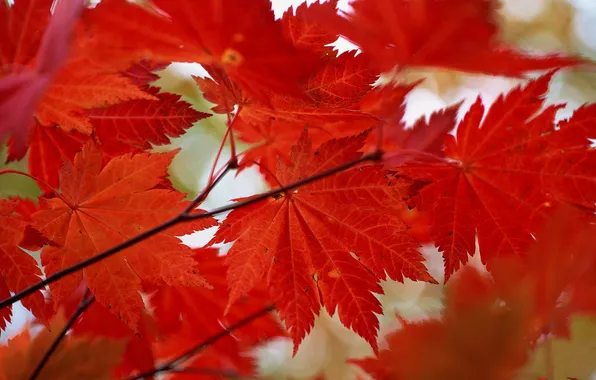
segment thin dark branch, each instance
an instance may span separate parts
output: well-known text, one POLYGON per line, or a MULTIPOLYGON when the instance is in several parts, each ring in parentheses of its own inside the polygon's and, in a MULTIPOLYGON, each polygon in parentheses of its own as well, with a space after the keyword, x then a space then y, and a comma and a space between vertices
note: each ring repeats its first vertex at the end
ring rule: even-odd
POLYGON ((181 363, 189 359, 211 345, 215 343, 219 340, 229 335, 234 331, 242 327, 267 314, 275 309, 275 305, 271 305, 248 316, 218 333, 212 336, 191 348, 175 358, 166 363, 151 370, 136 376, 131 377, 127 380, 135 380, 149 378, 155 375, 155 374, 168 371, 177 370, 175 367, 181 363))
POLYGON ((272 196, 290 191, 305 185, 330 176, 337 173, 350 168, 362 162, 369 161, 379 161, 382 157, 383 153, 380 151, 376 151, 328 170, 316 174, 302 179, 286 186, 280 187, 258 195, 244 201, 235 203, 215 209, 206 213, 202 213, 183 215, 182 218, 191 220, 194 219, 200 219, 215 215, 236 209, 258 202, 272 196))
POLYGON ((180 221, 180 216, 177 216, 128 240, 121 243, 97 255, 93 256, 74 265, 58 271, 39 282, 23 290, 0 302, 0 309, 8 306, 39 290, 43 289, 47 285, 56 282, 64 277, 76 272, 105 259, 150 237, 157 233, 162 231, 174 225, 180 221))
POLYGON ((195 198, 191 203, 183 212, 184 215, 189 213, 202 202, 205 200, 210 193, 229 171, 234 169, 237 167, 237 163, 234 161, 229 161, 226 165, 224 169, 214 180, 210 181, 207 185, 195 198))
POLYGON ((168 371, 172 373, 187 374, 199 374, 214 375, 218 375, 226 378, 233 379, 237 380, 242 378, 235 372, 230 370, 225 370, 214 368, 204 368, 188 367, 178 369, 172 369, 168 371))
POLYGON ((95 296, 88 297, 89 293, 89 289, 87 288, 82 298, 80 303, 75 311, 68 320, 63 328, 59 333, 52 344, 48 350, 44 355, 30 377, 30 380, 35 380, 39 375, 51 357, 67 334, 68 330, 70 330, 76 321, 95 300, 95 296))
MULTIPOLYGON (((55 282, 70 274, 74 273, 96 263, 108 258, 121 251, 179 223, 183 221, 207 218, 222 213, 243 207, 265 199, 271 196, 286 192, 307 184, 324 178, 345 170, 365 161, 380 161, 383 156, 383 151, 376 151, 341 165, 305 178, 283 187, 266 192, 242 202, 238 202, 227 206, 221 207, 206 213, 191 213, 184 211, 177 216, 164 222, 157 226, 150 229, 99 254, 79 262, 71 266, 56 272, 45 279, 23 290, 0 302, 0 309, 6 307, 43 288, 47 285, 55 282)), ((227 171, 227 170, 220 174, 217 179, 213 181, 212 186, 207 186, 206 190, 210 191, 227 171)), ((202 195, 203 192, 197 196, 198 200, 202 195)))

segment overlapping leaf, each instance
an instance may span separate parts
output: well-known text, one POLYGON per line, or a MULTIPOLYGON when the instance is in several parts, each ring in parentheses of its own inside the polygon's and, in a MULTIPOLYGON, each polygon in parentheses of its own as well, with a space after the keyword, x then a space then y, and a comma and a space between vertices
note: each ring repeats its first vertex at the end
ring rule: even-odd
MULTIPOLYGON (((374 313, 381 313, 380 304, 373 294, 383 292, 378 281, 387 277, 401 281, 406 278, 434 282, 427 272, 415 241, 405 233, 406 227, 393 213, 392 207, 397 207, 407 193, 407 186, 377 166, 365 166, 343 172, 284 194, 232 211, 214 237, 213 242, 236 240, 228 254, 231 305, 265 278, 278 311, 289 329, 296 348, 305 335, 312 327, 315 317, 322 305, 332 314, 338 309, 341 321, 367 340, 375 350, 378 321, 374 313)), ((290 165, 279 162, 276 176, 281 184, 287 184, 358 157, 367 135, 328 141, 313 153, 309 137, 304 134, 292 151, 290 165)))
POLYGON ((180 101, 180 96, 167 93, 158 93, 157 88, 149 88, 148 92, 155 95, 156 100, 134 100, 108 107, 91 110, 88 115, 94 127, 95 133, 102 146, 102 151, 114 156, 136 150, 143 150, 150 149, 153 145, 164 145, 170 142, 170 137, 177 137, 183 134, 197 121, 211 115, 194 110, 188 103, 180 101))
POLYGON ((329 31, 343 36, 357 45, 369 56, 381 70, 386 71, 397 65, 448 68, 462 71, 497 75, 518 76, 529 71, 544 70, 579 64, 581 60, 554 55, 541 57, 526 55, 502 44, 497 41, 496 9, 497 0, 423 0, 414 2, 407 0, 357 0, 350 3, 352 11, 340 15, 328 8, 309 8, 308 17, 326 27, 329 31))
MULTIPOLYGON (((18 215, 15 210, 18 204, 16 200, 6 200, 0 199, 0 299, 9 298, 11 292, 16 293, 40 281, 41 271, 34 258, 19 247, 25 236, 25 230, 28 224, 26 220, 18 215)), ((43 321, 47 321, 49 316, 47 312, 43 294, 39 291, 23 299, 23 305, 29 309, 35 316, 43 321)), ((0 330, 6 328, 6 322, 10 322, 11 314, 11 308, 0 309, 0 330)))
MULTIPOLYGON (((201 249, 196 251, 196 260, 200 265, 201 273, 215 289, 163 286, 152 292, 150 303, 154 309, 158 327, 164 339, 155 346, 161 358, 170 358, 176 356, 219 333, 225 328, 268 306, 268 293, 263 283, 248 297, 244 298, 231 308, 228 313, 224 314, 228 297, 228 287, 224 262, 225 258, 217 255, 217 249, 201 249)), ((201 368, 210 368, 233 372, 243 376, 250 376, 254 374, 255 361, 247 354, 252 347, 268 338, 284 335, 281 325, 272 317, 268 316, 256 320, 248 326, 234 331, 233 336, 228 336, 205 349, 186 364, 186 366, 201 368)))
MULTIPOLYGON (((137 334, 132 330, 106 307, 94 301, 85 311, 82 317, 77 320, 70 333, 72 337, 81 338, 92 336, 101 339, 106 339, 123 342, 122 360, 112 371, 115 377, 119 378, 135 373, 149 371, 155 367, 155 357, 152 346, 154 336, 152 332, 153 322, 147 312, 142 314, 137 334)), ((65 303, 65 309, 68 314, 74 313, 84 293, 84 286, 80 286, 65 303)))
POLYGON ((526 361, 532 343, 526 336, 527 326, 531 323, 530 314, 524 304, 526 294, 519 294, 515 303, 499 306, 499 292, 488 276, 481 274, 474 268, 467 267, 450 285, 446 300, 446 308, 441 319, 434 319, 412 324, 407 324, 400 330, 386 337, 389 349, 381 351, 378 359, 372 358, 354 361, 380 380, 407 380, 420 379, 437 380, 441 379, 462 380, 488 379, 492 380, 511 379, 526 361))
POLYGON ((466 267, 448 284, 446 306, 441 319, 412 324, 406 323, 403 329, 388 337, 389 349, 381 352, 378 359, 369 358, 355 361, 378 379, 512 379, 524 365, 536 343, 552 338, 554 334, 565 335, 567 328, 567 320, 578 296, 584 296, 576 291, 585 287, 584 278, 593 274, 593 269, 596 262, 596 231, 593 224, 587 223, 586 216, 570 207, 557 210, 537 234, 536 241, 526 257, 501 257, 496 259, 492 278, 487 274, 480 274, 474 268, 466 267))
POLYGON ((536 224, 542 221, 548 208, 558 202, 570 203, 589 210, 593 210, 596 197, 596 153, 590 146, 589 138, 596 136, 596 125, 593 121, 594 106, 586 106, 578 110, 571 119, 555 127, 554 116, 559 107, 551 106, 541 111, 551 74, 532 80, 525 88, 518 88, 499 98, 486 113, 479 98, 458 126, 457 136, 447 136, 445 154, 451 161, 443 163, 410 164, 399 170, 415 179, 431 183, 420 191, 418 206, 432 212, 431 232, 437 246, 444 254, 446 279, 475 252, 476 234, 482 259, 485 263, 495 256, 514 254, 523 255, 532 239, 536 224))
MULTIPOLYGON (((74 164, 66 163, 60 173, 60 195, 55 197, 46 196, 40 199, 41 210, 33 215, 33 226, 52 242, 42 251, 42 262, 48 275, 95 255, 124 241, 175 216, 185 208, 188 202, 183 201, 184 195, 173 190, 155 188, 162 180, 175 153, 153 154, 130 154, 113 159, 102 169, 102 154, 93 143, 87 143, 75 157, 74 164)), ((141 280, 157 283, 176 284, 191 286, 202 286, 207 284, 193 268, 192 250, 182 245, 176 236, 185 234, 214 225, 213 218, 202 221, 173 227, 125 250, 118 256, 112 257, 55 283, 51 287, 53 297, 58 301, 64 300, 77 286, 83 278, 100 303, 110 308, 135 331, 144 306, 140 296, 141 280)))
POLYGON ((0 140, 11 133, 15 152, 21 158, 26 152, 26 143, 32 121, 31 116, 44 92, 53 80, 54 75, 66 59, 71 41, 74 25, 84 6, 84 0, 65 0, 58 4, 52 17, 50 17, 50 8, 52 1, 19 0, 14 6, 5 1, 0 7, 0 35, 4 36, 0 51, 0 140))
MULTIPOLYGON (((122 359, 123 341, 104 339, 95 339, 88 337, 66 337, 64 341, 59 345, 38 374, 36 378, 40 380, 62 379, 67 380, 75 380, 85 378, 101 380, 107 380, 112 379, 112 370, 122 359)), ((21 380, 30 379, 33 372, 60 333, 65 324, 63 315, 59 314, 52 321, 51 331, 44 330, 32 339, 26 330, 9 342, 7 346, 0 347, 0 380, 21 380)))
POLYGON ((11 43, 3 46, 3 66, 10 71, 0 73, 3 76, 9 74, 0 89, 2 101, 3 129, 8 128, 16 132, 13 137, 13 158, 22 158, 26 152, 25 145, 33 120, 33 113, 40 125, 49 126, 57 125, 67 131, 75 130, 90 136, 92 129, 90 123, 81 113, 84 109, 113 104, 123 101, 137 98, 154 99, 151 95, 142 91, 127 79, 117 74, 118 68, 94 65, 87 55, 88 37, 80 33, 75 36, 76 44, 74 51, 67 55, 71 31, 85 2, 77 0, 61 1, 54 15, 50 17, 51 1, 20 0, 14 6, 2 5, 3 24, 9 25, 5 35, 11 36, 11 43), (35 70, 25 70, 29 67, 35 66, 35 70), (39 49, 39 56, 32 55, 39 49), (41 33, 46 30, 42 40, 41 33))

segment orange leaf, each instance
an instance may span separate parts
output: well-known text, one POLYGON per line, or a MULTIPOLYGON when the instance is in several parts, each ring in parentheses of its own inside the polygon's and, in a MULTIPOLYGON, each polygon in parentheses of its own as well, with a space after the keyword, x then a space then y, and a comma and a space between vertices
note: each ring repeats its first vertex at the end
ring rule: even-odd
MULTIPOLYGON (((152 294, 150 303, 153 308, 159 329, 163 337, 156 345, 160 357, 165 359, 175 357, 201 342, 219 333, 228 326, 238 322, 247 316, 264 308, 269 304, 269 295, 263 283, 248 297, 244 297, 224 315, 229 294, 226 276, 225 257, 218 256, 218 249, 197 249, 195 257, 203 275, 209 283, 213 285, 214 289, 183 287, 161 286, 154 292, 149 288, 152 294)), ((200 368, 212 368, 235 372, 242 376, 252 376, 256 370, 254 360, 248 353, 251 348, 269 338, 284 335, 283 329, 273 315, 268 315, 251 322, 248 326, 234 330, 232 334, 221 339, 203 350, 184 366, 200 368)))
MULTIPOLYGON (((166 189, 153 188, 160 184, 175 153, 125 155, 113 159, 102 169, 102 154, 93 143, 87 143, 75 157, 74 164, 67 162, 61 170, 61 196, 53 198, 49 196, 40 198, 41 210, 33 215, 33 226, 45 235, 51 242, 42 252, 42 262, 48 275, 97 254, 129 239, 177 215, 188 205, 182 193, 166 189)), ((192 269, 193 261, 191 249, 181 244, 178 236, 215 225, 213 218, 192 223, 175 226, 125 250, 119 254, 62 279, 50 286, 54 298, 58 301, 64 300, 84 278, 100 303, 107 306, 135 331, 144 305, 139 294, 141 279, 154 283, 179 284, 190 286, 206 286, 206 282, 192 269)))
MULTIPOLYGON (((35 379, 44 380, 62 379, 67 380, 88 379, 107 380, 112 379, 113 368, 120 362, 123 349, 123 342, 103 339, 93 339, 78 337, 74 338, 67 335, 58 346, 35 379)), ((51 331, 43 330, 32 339, 26 331, 13 340, 9 340, 7 348, 0 347, 0 379, 5 380, 24 380, 29 379, 32 373, 55 340, 65 324, 64 316, 60 312, 53 320, 51 324, 51 331)))
POLYGON ((542 224, 548 208, 560 202, 574 204, 587 210, 593 210, 596 197, 596 152, 591 148, 589 138, 596 137, 596 124, 592 121, 594 106, 588 106, 579 109, 570 120, 560 124, 560 128, 555 128, 554 117, 560 106, 551 106, 541 111, 551 74, 532 80, 525 88, 517 88, 496 100, 486 115, 479 98, 458 126, 456 137, 447 135, 445 154, 450 160, 444 163, 412 163, 400 168, 400 172, 417 180, 431 182, 420 191, 417 203, 422 209, 432 211, 431 233, 445 260, 446 279, 475 252, 476 233, 482 260, 485 264, 497 255, 525 255, 537 225, 542 224))
POLYGON ((467 267, 451 282, 447 292, 446 307, 442 318, 406 325, 400 330, 386 338, 389 348, 381 352, 377 360, 370 358, 352 361, 376 376, 378 380, 412 380, 417 379, 440 380, 504 380, 513 378, 517 370, 524 365, 531 343, 524 334, 531 317, 523 303, 524 297, 519 295, 518 302, 510 305, 499 305, 499 295, 496 288, 488 276, 481 274, 471 267, 467 267))
POLYGON ((311 20, 318 21, 330 31, 343 36, 360 47, 383 72, 389 70, 396 66, 428 66, 495 75, 518 76, 526 72, 556 68, 580 64, 583 60, 554 55, 540 57, 525 55, 501 44, 496 39, 497 35, 496 14, 497 0, 419 0, 415 2, 407 0, 357 0, 349 3, 354 11, 340 15, 326 7, 309 13, 311 20))
MULTIPOLYGON (((28 224, 23 218, 16 214, 15 209, 19 205, 17 201, 0 199, 0 298, 4 299, 10 297, 10 292, 17 293, 41 280, 41 271, 34 258, 19 247, 25 236, 25 230, 28 224)), ((44 295, 38 291, 23 299, 23 305, 42 321, 47 321, 49 316, 45 306, 44 295)), ((0 329, 4 329, 11 316, 11 308, 0 309, 0 329)))
MULTIPOLYGON (((338 309, 341 321, 367 340, 376 351, 378 321, 374 313, 381 313, 380 304, 372 293, 382 293, 379 281, 387 276, 401 282, 405 277, 415 280, 434 281, 425 268, 417 243, 405 233, 406 227, 392 212, 392 207, 397 207, 406 191, 402 183, 377 166, 362 166, 335 175, 300 188, 236 210, 229 214, 211 242, 236 241, 228 253, 230 294, 230 305, 265 279, 278 310, 294 341, 295 349, 314 323, 314 318, 323 304, 331 315, 338 309)), ((358 152, 365 142, 367 134, 327 142, 311 154, 311 143, 305 132, 292 150, 290 166, 279 161, 276 176, 281 184, 288 184, 312 174, 328 169, 361 156, 358 152)))

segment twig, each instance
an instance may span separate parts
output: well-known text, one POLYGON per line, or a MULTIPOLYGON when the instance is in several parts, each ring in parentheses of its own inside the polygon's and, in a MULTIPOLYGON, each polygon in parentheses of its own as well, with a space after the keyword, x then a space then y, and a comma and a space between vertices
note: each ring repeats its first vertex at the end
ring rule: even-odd
POLYGON ((214 368, 204 368, 188 367, 178 369, 172 369, 168 371, 172 373, 187 374, 199 374, 214 375, 218 375, 226 378, 233 379, 237 380, 242 378, 235 372, 230 370, 225 370, 214 368))
POLYGON ((95 300, 95 296, 91 294, 91 297, 87 298, 89 294, 89 288, 87 288, 76 310, 71 316, 63 328, 59 333, 48 350, 44 355, 33 372, 29 379, 34 380, 38 377, 41 372, 66 335, 66 334, 72 327, 76 321, 83 313, 95 300))
POLYGON ((184 219, 189 220, 200 219, 215 215, 236 209, 253 204, 272 196, 287 192, 305 185, 327 177, 339 172, 347 169, 365 161, 378 161, 382 158, 383 154, 381 151, 376 151, 328 170, 316 174, 302 179, 293 183, 258 195, 243 201, 217 208, 209 212, 198 214, 189 214, 180 216, 184 219))
POLYGON ((152 370, 129 378, 128 380, 135 380, 148 378, 160 372, 172 371, 172 370, 176 371, 175 367, 181 363, 189 359, 198 353, 219 340, 231 334, 234 330, 238 329, 267 314, 275 309, 275 305, 271 305, 248 316, 236 323, 196 345, 168 362, 152 370))
MULTIPOLYGON (((71 266, 58 271, 47 277, 43 280, 5 299, 0 302, 0 309, 6 307, 43 288, 47 285, 55 282, 69 275, 110 257, 119 252, 149 238, 150 237, 181 222, 190 220, 203 219, 255 203, 272 196, 289 191, 307 184, 332 175, 366 161, 380 161, 383 157, 383 151, 378 151, 364 155, 359 158, 333 168, 305 178, 283 187, 266 192, 241 202, 236 203, 218 208, 209 212, 201 213, 193 213, 184 211, 178 215, 115 246, 99 254, 79 262, 71 266)), ((225 170, 218 177, 201 192, 188 208, 191 208, 200 202, 196 199, 202 199, 221 179, 229 171, 225 170)))

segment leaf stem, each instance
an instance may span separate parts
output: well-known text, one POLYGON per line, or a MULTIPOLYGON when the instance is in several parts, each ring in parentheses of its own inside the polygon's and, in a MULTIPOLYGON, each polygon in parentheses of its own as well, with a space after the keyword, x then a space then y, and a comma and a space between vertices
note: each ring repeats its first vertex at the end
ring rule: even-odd
POLYGON ((95 295, 88 296, 90 292, 88 287, 85 291, 80 303, 75 311, 71 316, 63 328, 59 333, 48 350, 44 355, 41 360, 36 367, 29 379, 31 380, 35 380, 39 375, 53 354, 57 349, 59 345, 65 337, 68 330, 70 330, 76 321, 91 304, 95 301, 95 295))
MULTIPOLYGON (((274 195, 286 192, 307 184, 327 177, 366 161, 381 161, 383 157, 383 151, 376 151, 372 153, 364 155, 359 158, 330 169, 302 179, 291 184, 266 192, 244 201, 217 208, 209 212, 193 213, 185 210, 177 216, 172 218, 125 241, 99 254, 79 262, 71 266, 58 271, 35 284, 17 293, 10 297, 0 301, 0 309, 4 308, 45 287, 45 286, 55 282, 71 274, 88 267, 109 257, 181 222, 206 218, 252 204, 274 195)), ((228 170, 224 170, 210 185, 208 185, 186 209, 192 210, 200 201, 204 197, 214 188, 228 170)))
POLYGON ((166 363, 154 369, 129 378, 128 380, 135 380, 149 378, 158 373, 175 370, 175 366, 189 359, 198 353, 219 340, 229 335, 234 331, 275 310, 275 305, 270 305, 246 317, 222 331, 208 338, 166 363))

